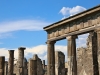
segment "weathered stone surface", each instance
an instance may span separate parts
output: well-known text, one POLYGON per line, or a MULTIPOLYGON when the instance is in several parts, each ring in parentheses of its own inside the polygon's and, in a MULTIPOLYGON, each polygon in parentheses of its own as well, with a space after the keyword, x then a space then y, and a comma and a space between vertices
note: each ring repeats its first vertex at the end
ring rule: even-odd
POLYGON ((17 68, 17 63, 14 64, 14 69, 13 74, 17 74, 18 68, 17 70, 18 66, 17 68))
POLYGON ((55 75, 55 54, 54 47, 55 41, 51 42, 53 41, 48 41, 47 44, 48 45, 47 48, 47 54, 48 52, 47 59, 48 59, 47 66, 47 74, 50 75, 55 75))
POLYGON ((87 42, 87 47, 85 48, 82 47, 77 49, 77 55, 78 53, 77 58, 77 68, 78 66, 77 70, 78 69, 77 73, 78 71, 78 75, 99 75, 98 68, 97 55, 97 41, 96 43, 97 39, 96 34, 95 32, 91 32, 88 37, 87 42))
POLYGON ((67 47, 68 51, 68 75, 77 75, 77 67, 76 54, 76 40, 77 36, 70 36, 66 37, 68 41, 68 49, 67 47))
POLYGON ((65 57, 64 53, 63 53, 60 51, 56 51, 55 54, 55 75, 65 75, 65 57))
POLYGON ((5 66, 4 75, 7 75, 8 71, 8 61, 5 61, 5 66))
POLYGON ((4 75, 4 71, 5 69, 4 70, 5 61, 5 57, 4 56, 0 56, 0 75, 4 75))
POLYGON ((24 58, 23 65, 24 75, 28 75, 28 71, 27 64, 27 60, 28 59, 24 58))
POLYGON ((29 59, 28 70, 28 75, 37 75, 37 60, 29 59))
POLYGON ((37 61, 37 75, 43 75, 43 68, 41 59, 36 55, 38 54, 36 54, 32 57, 34 58, 32 59, 37 61))
POLYGON ((45 61, 44 59, 42 63, 43 65, 43 69, 45 69, 45 61))
POLYGON ((13 75, 13 71, 14 61, 14 50, 9 50, 9 55, 8 68, 8 75, 13 75))
POLYGON ((24 50, 27 49, 23 47, 19 47, 18 50, 18 56, 17 69, 17 75, 21 75, 19 74, 23 75, 24 73, 23 66, 24 54, 24 50))

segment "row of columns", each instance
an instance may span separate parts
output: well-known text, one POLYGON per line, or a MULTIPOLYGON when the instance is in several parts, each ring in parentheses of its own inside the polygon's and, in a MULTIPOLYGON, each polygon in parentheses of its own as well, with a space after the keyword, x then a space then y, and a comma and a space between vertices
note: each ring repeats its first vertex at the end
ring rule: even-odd
MULTIPOLYGON (((17 75, 24 75, 23 70, 23 66, 24 52, 25 48, 24 47, 20 47, 19 49, 18 47, 18 55, 19 53, 18 58, 18 70, 20 68, 21 71, 18 71, 17 75)), ((8 74, 6 75, 13 75, 13 72, 14 68, 13 70, 14 64, 14 50, 8 50, 9 54, 8 65, 8 74)), ((4 70, 5 62, 5 57, 4 56, 0 56, 0 75, 4 75, 4 72, 5 68, 4 70)))
MULTIPOLYGON (((68 44, 67 48, 68 52, 68 75, 77 75, 77 65, 76 50, 76 40, 77 36, 76 35, 74 36, 69 36, 65 38, 69 41, 68 42, 67 44, 68 44)), ((92 40, 92 52, 93 62, 93 66, 94 74, 92 75, 100 75, 99 70, 100 72, 100 64, 98 64, 98 61, 100 63, 100 31, 96 30, 97 31, 93 31, 89 33, 93 36, 91 36, 92 40)), ((47 67, 47 75, 55 75, 55 52, 54 54, 55 50, 54 47, 55 41, 47 41, 47 60, 48 58, 47 67)))

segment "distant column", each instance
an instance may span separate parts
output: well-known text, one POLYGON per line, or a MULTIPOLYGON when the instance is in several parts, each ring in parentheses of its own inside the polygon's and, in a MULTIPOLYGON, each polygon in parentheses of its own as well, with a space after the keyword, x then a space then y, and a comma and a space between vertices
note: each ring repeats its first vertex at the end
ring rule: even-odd
POLYGON ((24 75, 28 75, 27 63, 27 59, 25 57, 23 62, 25 63, 23 64, 24 70, 24 75))
POLYGON ((43 60, 42 64, 43 62, 43 69, 45 69, 45 60, 43 60))
POLYGON ((8 68, 8 75, 13 75, 13 71, 14 61, 14 50, 9 50, 9 55, 8 68))
POLYGON ((55 75, 55 52, 54 47, 55 41, 48 41, 47 44, 47 57, 48 61, 47 66, 47 75, 55 75))
POLYGON ((4 56, 0 56, 0 75, 4 75, 4 69, 5 61, 5 57, 4 56))
POLYGON ((68 49, 67 47, 68 51, 68 75, 77 75, 77 66, 76 53, 76 40, 77 36, 69 36, 67 37, 68 43, 68 49))
POLYGON ((7 75, 8 73, 8 61, 5 61, 5 70, 4 75, 7 75))
POLYGON ((27 49, 23 47, 19 47, 18 50, 18 74, 16 75, 24 75, 23 65, 24 55, 24 50, 27 49))

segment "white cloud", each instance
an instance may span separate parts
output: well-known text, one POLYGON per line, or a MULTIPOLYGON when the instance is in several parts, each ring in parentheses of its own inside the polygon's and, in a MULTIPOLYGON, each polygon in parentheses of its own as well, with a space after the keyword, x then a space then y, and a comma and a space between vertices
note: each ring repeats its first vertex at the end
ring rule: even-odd
POLYGON ((87 39, 89 34, 87 33, 88 34, 79 35, 77 41, 76 39, 77 48, 80 47, 86 47, 87 39))
POLYGON ((60 11, 60 13, 64 16, 71 14, 70 13, 71 8, 67 7, 63 7, 60 11))
POLYGON ((16 21, 4 22, 0 23, 0 33, 6 33, 14 31, 23 30, 33 30, 31 31, 43 30, 43 27, 50 24, 51 23, 43 21, 37 20, 18 20, 20 21, 16 21))
POLYGON ((4 22, 0 22, 0 39, 8 37, 12 37, 12 32, 15 31, 23 30, 32 31, 36 31, 43 30, 43 27, 50 24, 50 22, 48 22, 40 20, 36 20, 32 19, 34 20, 20 20, 14 21, 4 22))
POLYGON ((65 17, 63 19, 68 16, 71 16, 83 11, 87 9, 81 6, 76 6, 72 8, 68 7, 62 7, 62 8, 59 13, 60 13, 65 17))

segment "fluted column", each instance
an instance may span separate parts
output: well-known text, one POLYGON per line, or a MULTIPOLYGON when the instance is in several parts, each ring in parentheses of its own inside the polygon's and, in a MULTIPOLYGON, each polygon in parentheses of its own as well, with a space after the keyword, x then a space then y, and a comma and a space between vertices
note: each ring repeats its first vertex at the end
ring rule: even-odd
POLYGON ((14 50, 9 50, 9 55, 8 68, 8 75, 13 75, 13 71, 14 61, 14 50))
POLYGON ((23 47, 19 47, 18 50, 18 71, 17 75, 24 75, 23 65, 24 55, 24 50, 27 49, 23 47))
POLYGON ((5 61, 5 57, 4 56, 0 56, 0 75, 4 75, 4 69, 5 61))
POLYGON ((47 62, 48 60, 47 65, 47 75, 55 75, 55 53, 54 46, 55 42, 53 40, 52 42, 48 41, 47 44, 47 62))
POLYGON ((76 40, 77 36, 70 36, 66 37, 68 41, 68 49, 67 47, 68 53, 68 75, 77 75, 77 66, 76 53, 76 40))

